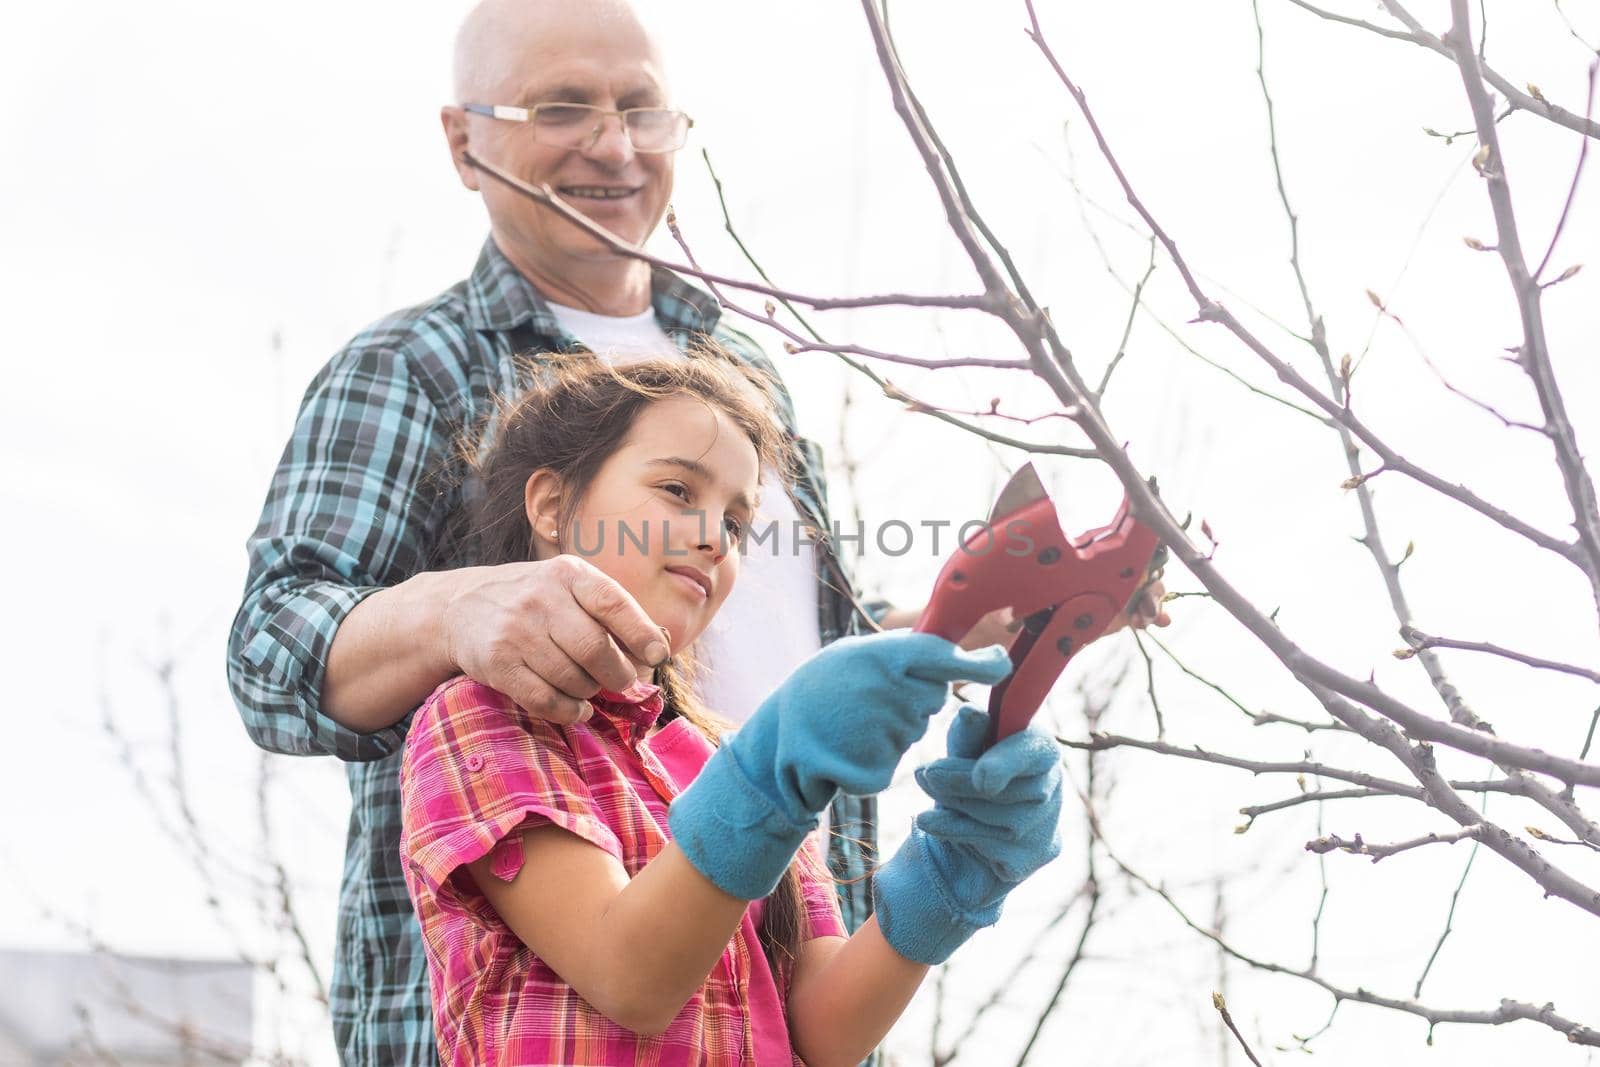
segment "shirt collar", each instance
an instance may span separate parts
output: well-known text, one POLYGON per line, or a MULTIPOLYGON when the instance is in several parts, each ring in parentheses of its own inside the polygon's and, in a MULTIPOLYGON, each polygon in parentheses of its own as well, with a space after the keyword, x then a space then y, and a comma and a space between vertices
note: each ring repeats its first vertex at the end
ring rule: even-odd
POLYGON ((661 687, 648 683, 638 681, 620 693, 603 689, 590 700, 597 713, 613 726, 619 735, 631 743, 653 727, 664 709, 664 696, 661 687))
MULTIPOLYGON (((546 337, 564 338, 564 334, 548 304, 534 286, 512 265, 490 235, 467 283, 466 308, 469 321, 477 329, 504 332, 528 325, 546 337)), ((715 298, 664 268, 652 268, 652 306, 664 330, 709 334, 720 318, 722 312, 715 298)))

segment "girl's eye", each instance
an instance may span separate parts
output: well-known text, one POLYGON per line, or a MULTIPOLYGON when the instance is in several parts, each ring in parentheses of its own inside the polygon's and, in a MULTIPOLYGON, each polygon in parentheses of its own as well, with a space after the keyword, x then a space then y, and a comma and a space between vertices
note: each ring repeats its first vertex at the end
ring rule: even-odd
MULTIPOLYGON (((692 503, 692 494, 688 487, 682 483, 673 482, 662 484, 659 488, 677 497, 687 503, 692 503)), ((735 516, 729 514, 724 516, 724 527, 731 540, 738 541, 742 536, 744 529, 744 524, 735 516)))

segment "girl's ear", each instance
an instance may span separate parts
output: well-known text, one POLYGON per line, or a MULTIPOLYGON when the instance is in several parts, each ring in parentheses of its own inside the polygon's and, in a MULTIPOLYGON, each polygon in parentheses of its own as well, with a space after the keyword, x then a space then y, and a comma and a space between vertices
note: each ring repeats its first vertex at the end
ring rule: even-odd
POLYGON ((532 531, 531 546, 536 559, 559 553, 562 540, 559 529, 559 519, 562 502, 560 477, 550 469, 541 468, 530 475, 524 486, 524 510, 532 531))

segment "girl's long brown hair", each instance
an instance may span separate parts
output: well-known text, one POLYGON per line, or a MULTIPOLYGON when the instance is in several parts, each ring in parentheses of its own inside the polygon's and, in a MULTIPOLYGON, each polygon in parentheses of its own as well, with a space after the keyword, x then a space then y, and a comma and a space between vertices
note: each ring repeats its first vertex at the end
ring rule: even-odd
MULTIPOLYGON (((557 476, 564 491, 560 529, 570 529, 580 503, 602 466, 625 442, 636 417, 651 403, 668 398, 692 397, 724 413, 751 441, 763 469, 775 469, 786 487, 793 478, 793 456, 776 418, 767 377, 717 347, 701 344, 680 360, 652 359, 613 368, 589 353, 548 354, 537 357, 528 371, 533 384, 526 393, 497 407, 475 436, 462 442, 463 459, 470 473, 463 530, 468 560, 481 566, 534 560, 534 534, 525 512, 524 486, 534 470, 547 469, 557 476)), ((786 978, 806 928, 799 866, 822 870, 807 848, 801 850, 768 900, 758 937, 773 969, 786 978)), ((654 682, 661 687, 665 711, 681 716, 715 746, 728 726, 701 703, 693 689, 694 664, 689 653, 680 652, 656 669, 654 682)))

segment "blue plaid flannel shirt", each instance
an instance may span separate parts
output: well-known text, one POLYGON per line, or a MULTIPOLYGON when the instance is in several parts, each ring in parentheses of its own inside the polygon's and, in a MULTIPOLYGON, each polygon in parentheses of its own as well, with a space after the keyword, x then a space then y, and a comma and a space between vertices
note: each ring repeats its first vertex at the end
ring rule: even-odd
MULTIPOLYGON (((357 733, 324 716, 318 701, 334 631, 362 598, 444 560, 446 567, 467 564, 444 539, 450 517, 460 504, 454 442, 500 396, 519 388, 518 354, 581 349, 490 238, 469 278, 427 303, 386 317, 358 334, 313 378, 248 546, 250 571, 228 646, 229 684, 251 739, 266 750, 293 755, 332 755, 346 761, 352 808, 339 906, 331 1007, 339 1055, 345 1064, 430 1067, 437 1063, 426 964, 399 860, 400 810, 398 762, 409 718, 370 734, 357 733)), ((716 300, 667 271, 656 271, 651 282, 656 318, 680 347, 706 336, 779 380, 775 368, 753 340, 721 324, 716 300)), ((834 834, 829 855, 846 923, 854 931, 871 913, 867 858, 876 841, 874 799, 841 796, 830 810, 834 834)), ((824 644, 864 627, 842 563, 822 536, 819 629, 824 644)), ((802 515, 823 534, 830 530, 821 452, 795 432, 792 402, 779 385, 781 415, 803 462, 795 496, 802 515)), ((877 601, 866 611, 879 616, 885 606, 877 601)))

